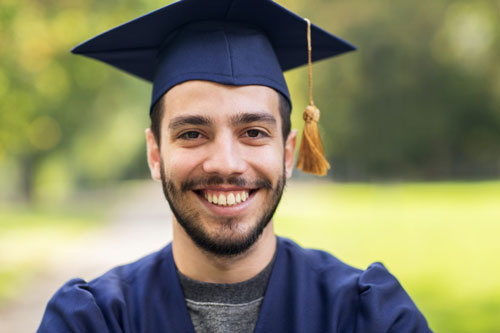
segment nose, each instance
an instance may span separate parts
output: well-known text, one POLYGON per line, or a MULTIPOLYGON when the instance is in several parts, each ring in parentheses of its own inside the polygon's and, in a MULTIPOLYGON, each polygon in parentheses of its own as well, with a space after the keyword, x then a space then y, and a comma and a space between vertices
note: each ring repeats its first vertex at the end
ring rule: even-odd
POLYGON ((205 173, 215 173, 224 176, 230 176, 244 173, 247 168, 247 164, 244 158, 242 150, 237 140, 230 133, 218 135, 210 146, 211 146, 207 153, 207 157, 202 166, 205 173))

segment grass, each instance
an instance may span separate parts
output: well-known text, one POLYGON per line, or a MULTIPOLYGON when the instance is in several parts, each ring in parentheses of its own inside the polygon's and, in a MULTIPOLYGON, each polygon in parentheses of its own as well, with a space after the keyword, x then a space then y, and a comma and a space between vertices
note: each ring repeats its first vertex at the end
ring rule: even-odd
POLYGON ((278 234, 294 239, 303 246, 324 249, 353 266, 365 268, 372 262, 381 261, 400 281, 429 321, 431 328, 437 332, 500 332, 500 214, 500 182, 476 182, 472 183, 450 183, 352 184, 321 184, 312 186, 307 184, 293 183, 288 186, 275 218, 276 230, 278 234))
POLYGON ((74 214, 57 213, 37 210, 17 209, 2 207, 0 213, 0 304, 19 296, 24 288, 33 280, 38 273, 43 273, 45 267, 50 261, 51 256, 58 251, 63 251, 66 246, 87 231, 97 226, 98 217, 89 215, 75 217, 74 214))
MULTIPOLYGON (((400 281, 429 321, 431 328, 437 332, 500 332, 500 212, 500 182, 475 182, 469 183, 334 184, 315 184, 289 183, 275 218, 276 233, 293 239, 303 246, 324 249, 353 266, 365 268, 374 261, 381 261, 400 281)), ((0 303, 19 296, 23 287, 45 268, 45 264, 56 251, 61 251, 71 242, 86 232, 100 226, 98 216, 56 212, 6 209, 2 207, 0 211, 0 303)))

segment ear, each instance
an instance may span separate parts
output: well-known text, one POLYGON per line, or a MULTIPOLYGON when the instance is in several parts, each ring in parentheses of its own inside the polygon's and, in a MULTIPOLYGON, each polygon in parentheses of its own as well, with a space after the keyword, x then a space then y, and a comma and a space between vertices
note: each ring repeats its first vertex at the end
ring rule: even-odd
POLYGON ((297 130, 292 130, 289 134, 286 141, 285 146, 285 164, 286 178, 289 179, 292 175, 294 165, 294 161, 296 144, 297 134, 297 130))
POLYGON ((149 127, 145 130, 147 149, 147 158, 151 176, 154 180, 159 181, 161 180, 161 176, 160 159, 161 159, 159 146, 153 133, 149 127))

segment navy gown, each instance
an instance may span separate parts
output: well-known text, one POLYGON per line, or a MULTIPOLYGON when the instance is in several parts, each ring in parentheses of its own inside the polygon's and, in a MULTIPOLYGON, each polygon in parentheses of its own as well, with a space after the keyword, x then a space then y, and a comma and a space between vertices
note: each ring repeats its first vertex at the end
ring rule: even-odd
MULTIPOLYGON (((430 332, 427 322, 398 281, 379 263, 372 264, 364 271, 348 266, 326 252, 304 249, 288 239, 278 238, 277 254, 257 323, 255 332, 372 332, 376 333, 391 332, 430 332)), ((38 332, 189 332, 194 331, 178 278, 170 244, 161 250, 130 264, 114 268, 100 277, 89 282, 79 279, 70 280, 57 291, 48 304, 38 332)))

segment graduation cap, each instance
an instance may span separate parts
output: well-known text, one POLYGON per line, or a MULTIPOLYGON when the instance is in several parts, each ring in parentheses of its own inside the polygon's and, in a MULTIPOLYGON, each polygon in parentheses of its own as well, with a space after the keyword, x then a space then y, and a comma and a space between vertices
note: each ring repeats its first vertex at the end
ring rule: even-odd
POLYGON ((272 88, 285 96, 291 106, 291 98, 283 75, 284 71, 309 63, 310 104, 304 113, 305 125, 297 167, 306 172, 324 175, 329 167, 324 155, 317 128, 319 113, 312 100, 312 89, 311 62, 355 50, 354 46, 312 24, 305 19, 270 0, 180 0, 107 31, 75 47, 72 52, 99 60, 153 83, 151 109, 166 92, 177 84, 191 80, 204 80, 229 85, 264 85, 272 88))

